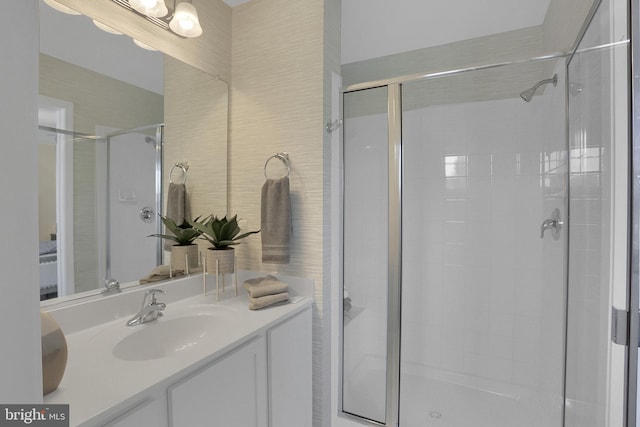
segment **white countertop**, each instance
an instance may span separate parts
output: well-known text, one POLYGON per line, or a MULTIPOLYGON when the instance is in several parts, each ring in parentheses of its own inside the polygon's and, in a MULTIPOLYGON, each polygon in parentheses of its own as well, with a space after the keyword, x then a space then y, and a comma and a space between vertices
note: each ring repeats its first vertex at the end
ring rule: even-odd
POLYGON ((240 296, 227 298, 219 302, 215 302, 215 295, 191 297, 167 304, 164 317, 143 325, 131 327, 124 325, 127 319, 123 317, 66 335, 69 357, 64 377, 57 390, 44 397, 45 403, 70 405, 70 418, 72 426, 89 425, 107 420, 138 402, 145 393, 156 386, 173 384, 187 372, 205 365, 278 323, 310 307, 311 299, 306 297, 295 303, 273 306, 255 311, 248 310, 248 298, 243 291, 240 296), (215 313, 209 320, 219 323, 215 329, 215 334, 205 341, 165 358, 137 361, 122 360, 113 354, 114 345, 127 336, 143 328, 153 328, 155 322, 162 322, 185 313, 187 307, 192 311, 197 311, 198 304, 206 305, 207 310, 214 309, 215 313))

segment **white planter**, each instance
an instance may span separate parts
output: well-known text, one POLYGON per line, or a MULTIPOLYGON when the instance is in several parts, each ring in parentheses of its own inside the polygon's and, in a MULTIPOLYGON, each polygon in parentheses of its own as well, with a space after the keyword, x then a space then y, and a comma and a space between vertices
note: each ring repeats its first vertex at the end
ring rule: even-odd
POLYGON ((198 247, 195 243, 190 245, 175 245, 171 247, 171 266, 172 270, 186 271, 186 266, 188 262, 189 272, 198 267, 198 257, 199 259, 198 247))
POLYGON ((216 274, 216 272, 220 274, 228 274, 234 272, 234 257, 235 252, 233 248, 222 250, 208 249, 206 253, 206 266, 208 274, 216 274), (216 260, 218 260, 218 267, 216 271, 216 260))

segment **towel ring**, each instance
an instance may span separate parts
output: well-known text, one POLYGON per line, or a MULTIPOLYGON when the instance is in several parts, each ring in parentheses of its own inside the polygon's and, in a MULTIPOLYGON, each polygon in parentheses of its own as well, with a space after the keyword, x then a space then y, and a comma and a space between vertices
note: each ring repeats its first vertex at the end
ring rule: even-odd
POLYGON ((172 178, 173 173, 176 168, 178 168, 183 171, 182 172, 183 180, 182 184, 186 185, 187 181, 187 173, 189 166, 184 164, 185 163, 178 163, 174 164, 170 171, 169 176, 169 182, 171 183, 175 183, 172 178))
POLYGON ((269 157, 266 161, 264 165, 264 174, 266 179, 270 179, 269 178, 267 174, 267 166, 270 160, 276 158, 280 160, 285 164, 287 168, 287 172, 286 177, 290 177, 291 167, 288 154, 289 153, 284 152, 280 153, 275 153, 269 157))

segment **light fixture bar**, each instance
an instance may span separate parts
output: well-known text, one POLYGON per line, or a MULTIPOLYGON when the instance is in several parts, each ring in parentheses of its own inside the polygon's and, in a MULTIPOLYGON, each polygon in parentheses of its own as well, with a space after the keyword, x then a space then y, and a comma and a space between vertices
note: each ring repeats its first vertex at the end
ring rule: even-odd
MULTIPOLYGON (((169 27, 169 22, 173 16, 173 10, 169 8, 169 12, 166 16, 158 18, 159 17, 151 17, 143 14, 139 12, 134 9, 129 5, 128 0, 112 0, 113 2, 126 9, 145 19, 150 22, 159 27, 174 34, 169 27)), ((175 34, 180 37, 182 36, 175 34)))

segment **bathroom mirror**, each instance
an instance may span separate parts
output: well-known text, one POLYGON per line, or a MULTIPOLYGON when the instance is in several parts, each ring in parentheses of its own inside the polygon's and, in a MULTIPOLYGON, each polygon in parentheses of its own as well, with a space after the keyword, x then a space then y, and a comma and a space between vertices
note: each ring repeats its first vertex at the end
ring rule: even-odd
MULTIPOLYGON (((175 162, 190 161, 190 154, 196 161, 198 144, 217 144, 215 150, 226 158, 227 94, 226 84, 203 72, 156 51, 150 51, 137 46, 129 36, 108 33, 100 29, 87 16, 63 14, 40 1, 41 54, 40 59, 40 125, 64 131, 40 130, 39 151, 41 275, 49 275, 43 284, 50 289, 40 293, 66 297, 103 288, 105 277, 112 277, 122 283, 133 281, 145 276, 157 263, 156 238, 147 238, 157 229, 142 218, 142 210, 150 206, 152 223, 157 222, 156 191, 164 197, 168 171, 175 162), (198 140, 181 129, 197 127, 185 122, 184 115, 191 113, 189 103, 184 107, 184 99, 197 91, 220 104, 214 111, 223 117, 207 117, 207 122, 216 125, 215 135, 200 132, 198 140), (59 283, 59 258, 65 259, 68 280, 59 283), (107 257, 119 271, 107 271, 107 257), (185 75, 189 77, 189 87, 180 82, 185 75), (179 151, 169 149, 172 143, 180 147, 179 151), (136 241, 131 237, 135 232, 139 235, 136 241)), ((198 170, 189 172, 188 190, 199 187, 198 170)), ((217 181, 226 203, 226 167, 217 181)), ((201 174, 206 175, 205 165, 198 165, 201 174)))

